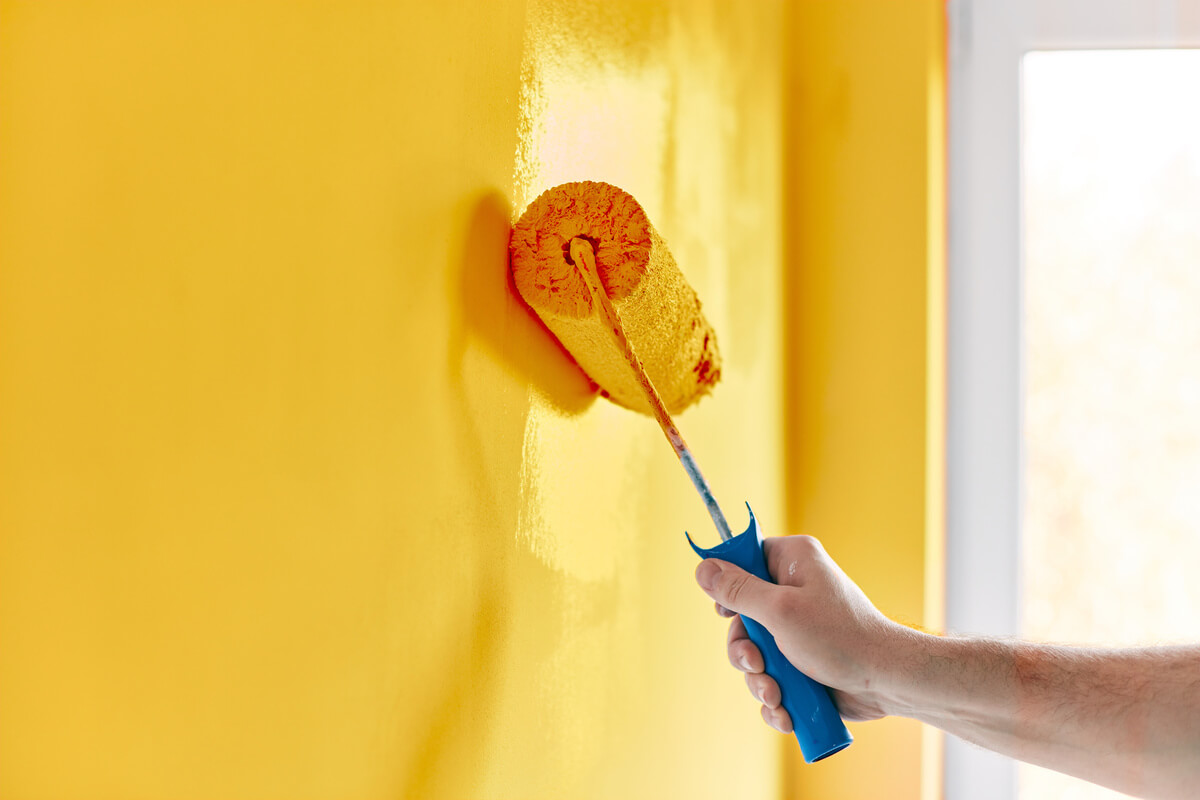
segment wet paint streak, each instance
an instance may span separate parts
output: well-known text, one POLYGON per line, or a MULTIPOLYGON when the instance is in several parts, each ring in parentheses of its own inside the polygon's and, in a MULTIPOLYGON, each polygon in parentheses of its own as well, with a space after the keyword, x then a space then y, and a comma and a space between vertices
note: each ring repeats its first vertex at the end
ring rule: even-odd
MULTIPOLYGON (((694 588, 682 530, 712 529, 706 510, 653 421, 601 399, 576 413, 565 413, 538 382, 532 382, 521 448, 514 547, 559 579, 551 596, 520 595, 513 609, 531 615, 520 624, 541 627, 556 619, 552 637, 538 643, 534 668, 517 633, 508 669, 521 665, 501 701, 486 759, 491 767, 478 793, 537 795, 547 785, 579 797, 648 796, 772 795, 780 777, 778 754, 724 668, 717 624, 694 588), (739 776, 695 758, 716 736, 729 741, 728 754, 751 770, 739 776), (680 728, 700 710, 682 690, 703 685, 705 722, 680 728), (535 760, 540 775, 532 786, 517 777, 535 760), (553 742, 528 731, 553 729, 553 742)), ((750 495, 765 508, 780 506, 775 391, 781 325, 773 305, 730 305, 731 285, 774 298, 779 285, 778 227, 779 9, 766 5, 732 15, 688 2, 675 4, 536 2, 527 5, 511 194, 514 220, 543 189, 574 180, 606 181, 634 194, 661 231, 719 336, 728 328, 740 340, 741 360, 727 366, 724 386, 681 416, 691 446, 721 501, 738 505, 750 495)))

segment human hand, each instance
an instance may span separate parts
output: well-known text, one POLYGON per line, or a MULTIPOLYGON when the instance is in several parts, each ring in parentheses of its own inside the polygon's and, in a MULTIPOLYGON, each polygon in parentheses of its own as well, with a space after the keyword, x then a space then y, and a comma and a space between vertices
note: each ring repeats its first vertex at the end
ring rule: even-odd
MULTIPOLYGON (((697 567, 696 578, 702 589, 717 602, 717 610, 725 617, 743 613, 765 626, 773 635, 781 652, 801 672, 829 687, 838 710, 847 720, 867 720, 887 716, 887 692, 890 681, 889 666, 912 632, 882 615, 861 591, 829 557, 816 539, 805 536, 766 538, 764 548, 769 571, 777 584, 765 582, 727 562, 708 558, 697 567)), ((764 673, 762 654, 749 639, 740 617, 735 617, 730 626, 727 649, 731 663, 745 674, 750 692, 762 703, 763 720, 783 733, 792 732, 792 722, 781 704, 777 682, 764 673)))

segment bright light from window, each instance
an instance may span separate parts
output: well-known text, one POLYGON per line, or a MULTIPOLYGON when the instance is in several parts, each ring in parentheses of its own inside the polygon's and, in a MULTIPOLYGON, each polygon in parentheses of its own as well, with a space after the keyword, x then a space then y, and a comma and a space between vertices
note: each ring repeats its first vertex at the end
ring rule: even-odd
MULTIPOLYGON (((1024 415, 1025 497, 1022 527, 1023 635, 1037 640, 1130 645, 1200 640, 1200 333, 1200 105, 1195 99, 1200 80, 1200 50, 1031 52, 1023 63, 1023 152, 1025 303, 1025 360, 1024 415)), ((1033 767, 1020 768, 1021 800, 1105 798, 1123 796, 1033 767)))

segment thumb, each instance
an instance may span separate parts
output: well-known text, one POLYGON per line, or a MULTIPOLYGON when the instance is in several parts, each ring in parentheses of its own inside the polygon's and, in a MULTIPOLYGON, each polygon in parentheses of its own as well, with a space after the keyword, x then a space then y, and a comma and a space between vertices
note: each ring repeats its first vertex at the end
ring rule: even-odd
POLYGON ((701 588, 718 603, 728 609, 748 616, 769 628, 775 605, 775 593, 780 591, 780 587, 757 578, 739 567, 718 559, 706 559, 696 568, 696 579, 701 588))

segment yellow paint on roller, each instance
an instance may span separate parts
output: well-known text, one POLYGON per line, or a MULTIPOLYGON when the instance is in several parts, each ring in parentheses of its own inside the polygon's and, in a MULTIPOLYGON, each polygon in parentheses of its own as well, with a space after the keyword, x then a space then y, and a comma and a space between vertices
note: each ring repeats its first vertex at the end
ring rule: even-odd
POLYGON ((720 378, 720 362, 715 333, 702 313, 700 301, 678 268, 668 248, 634 198, 615 186, 596 182, 574 182, 551 188, 533 201, 515 225, 510 243, 511 269, 519 293, 587 373, 615 403, 643 413, 652 413, 645 393, 592 298, 569 249, 571 240, 579 236, 593 244, 600 279, 624 326, 627 336, 670 413, 678 413, 709 392, 720 378))

